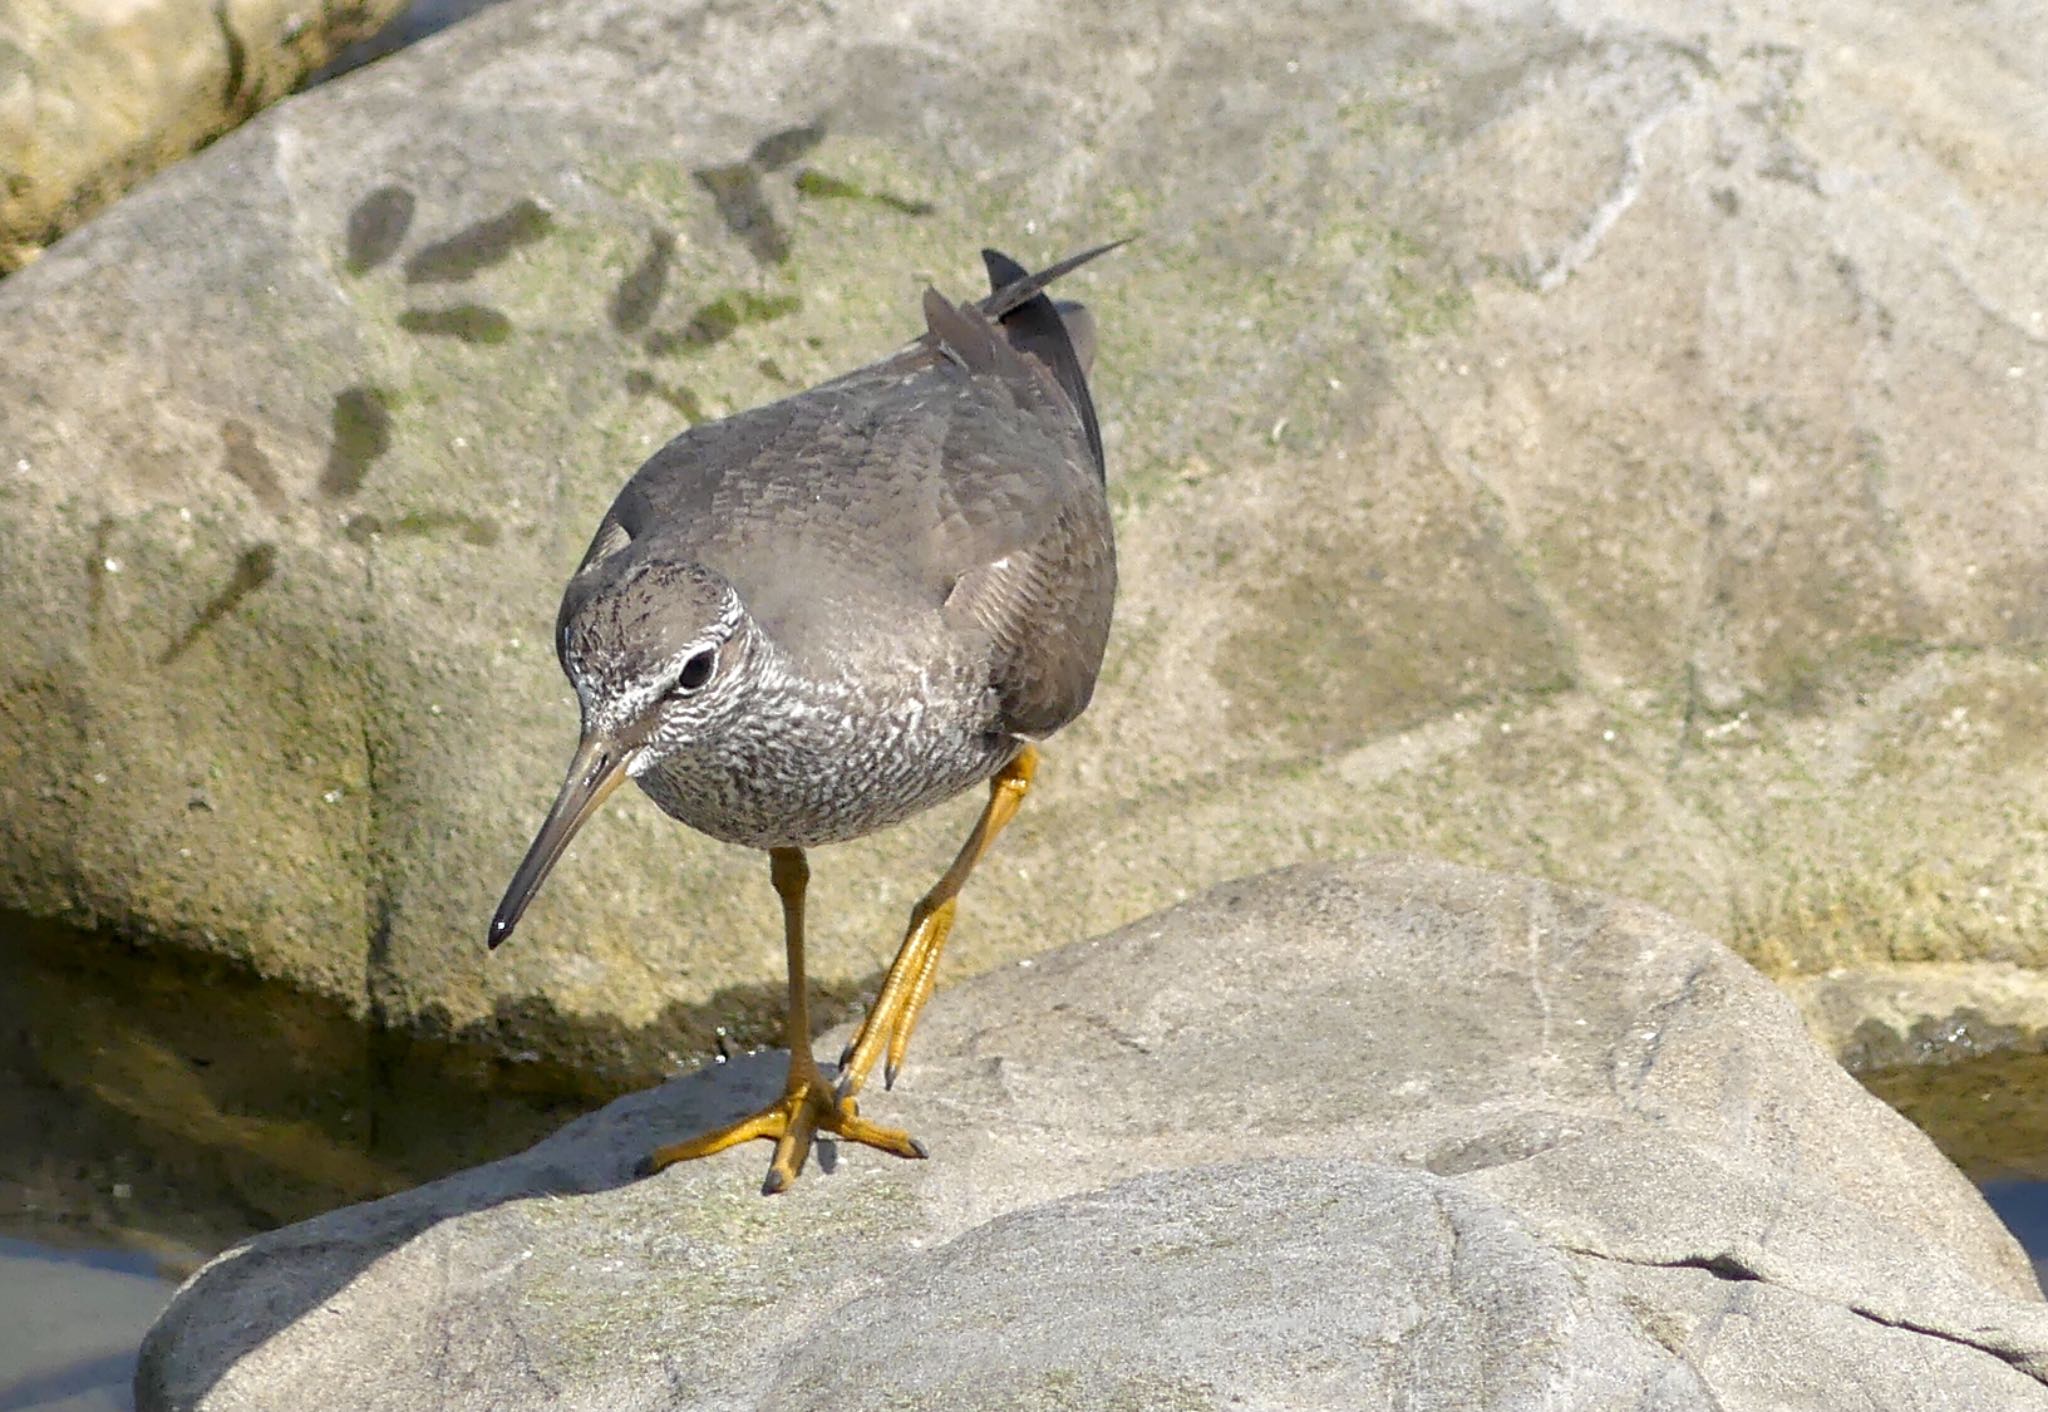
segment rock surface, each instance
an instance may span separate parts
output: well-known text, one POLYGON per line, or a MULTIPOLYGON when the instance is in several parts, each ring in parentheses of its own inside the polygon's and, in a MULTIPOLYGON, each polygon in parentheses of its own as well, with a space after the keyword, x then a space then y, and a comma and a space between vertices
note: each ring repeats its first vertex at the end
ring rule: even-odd
POLYGON ((26 263, 62 234, 153 172, 185 156, 280 98, 354 41, 370 35, 407 6, 404 0, 40 0, 17 0, 0 9, 0 276, 26 263))
POLYGON ((1997 964, 1869 966, 1789 979, 1784 987, 1806 1015, 1811 1033, 1853 1072, 1955 1062, 1999 1054, 2048 1054, 2048 974, 2034 968, 1997 964))
MULTIPOLYGON (((2048 963, 2047 469, 2039 433, 2048 356, 2036 257, 2048 243, 2048 34, 2013 5, 1683 2, 1220 6, 1194 13, 856 0, 826 8, 514 0, 389 61, 283 103, 116 207, 0 290, 0 817, 0 905, 241 959, 384 1022, 640 1072, 706 1047, 714 1024, 765 1037, 782 1000, 775 908, 760 858, 703 842, 622 796, 554 877, 517 943, 486 963, 480 928, 567 760, 576 716, 548 640, 560 585, 617 484, 680 426, 865 362, 910 332, 924 282, 971 291, 983 242, 1038 260, 1133 230, 1145 237, 1074 281, 1093 306, 1127 586, 1098 704, 1050 750, 1040 792, 971 889, 949 977, 1125 922, 1227 877, 1307 857, 1408 848, 1642 895, 1723 936, 1769 971, 2048 963)), ((815 860, 815 971, 830 996, 871 983, 909 906, 967 830, 970 802, 815 860)))
POLYGON ((638 1182, 627 1174, 649 1145, 750 1107, 777 1089, 783 1056, 761 1052, 620 1101, 515 1158, 255 1239, 195 1275, 146 1342, 137 1387, 142 1411, 283 1407, 818 1408, 1325 1407, 1656 1409, 2048 1409, 2048 1312, 2019 1247, 1920 1134, 1862 1091, 1805 1036, 1792 1004, 1717 944, 1646 906, 1422 860, 1394 858, 1274 873, 942 995, 919 1036, 904 1083, 865 1107, 928 1141, 928 1164, 848 1150, 779 1199, 754 1194, 767 1157, 761 1144, 638 1182))

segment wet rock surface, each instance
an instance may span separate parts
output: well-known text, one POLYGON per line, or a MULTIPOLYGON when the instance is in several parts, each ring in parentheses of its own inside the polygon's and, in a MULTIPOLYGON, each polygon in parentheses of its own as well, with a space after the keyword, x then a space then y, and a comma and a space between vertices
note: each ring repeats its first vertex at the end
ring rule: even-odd
MULTIPOLYGON (((991 968, 1265 866, 1398 847, 1604 886, 1672 909, 1778 975, 1885 966, 2040 967, 2048 934, 2042 582, 2048 529, 2038 411, 2048 349, 2036 293, 2044 204, 2040 29, 2008 8, 1676 4, 1294 6, 1185 14, 922 2, 807 9, 510 1, 419 47, 281 104, 122 202, 0 287, 0 758, 0 906, 219 956, 336 1001, 374 1025, 630 1074, 708 1050, 714 1028, 766 1038, 782 1002, 775 906, 760 858, 704 842, 622 796, 581 840, 514 945, 486 963, 480 929, 567 759, 576 717, 548 640, 559 587, 618 483, 680 427, 867 361, 913 331, 922 285, 971 290, 985 242, 1040 261, 1115 234, 1144 235, 1075 284, 1101 318, 1099 374, 1125 569, 1117 632, 1094 708, 1050 749, 1039 792, 970 890, 948 977, 991 968)), ((970 802, 814 860, 814 968, 827 1005, 856 996, 968 826, 970 802)))
POLYGON ((650 1145, 751 1108, 778 1088, 782 1055, 760 1053, 618 1102, 515 1158, 257 1238, 206 1267, 184 1290, 146 1343, 137 1386, 143 1410, 290 1406, 686 1408, 1404 1406, 1716 1409, 2048 1407, 2048 1311, 2018 1246, 1922 1135, 1862 1091, 1808 1039, 1790 1002, 1716 943, 1643 905, 1412 858, 1272 873, 940 996, 895 1093, 872 1093, 865 1111, 918 1132, 933 1160, 906 1164, 851 1148, 781 1198, 758 1197, 763 1144, 635 1182, 631 1166, 650 1145))

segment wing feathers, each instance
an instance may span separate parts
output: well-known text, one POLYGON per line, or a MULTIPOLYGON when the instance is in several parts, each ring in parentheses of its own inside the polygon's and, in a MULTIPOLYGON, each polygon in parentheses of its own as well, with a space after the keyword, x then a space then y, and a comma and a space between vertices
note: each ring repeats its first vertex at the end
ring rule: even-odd
POLYGON ((1058 309, 1041 290, 1053 277, 1117 246, 1107 245, 1066 260, 1037 276, 1029 276, 1016 261, 996 250, 984 249, 983 256, 994 291, 982 307, 1003 309, 999 317, 1009 343, 1035 357, 1052 373, 1081 420, 1098 478, 1106 475, 1106 465, 1097 418, 1086 381, 1085 368, 1058 309))
POLYGON ((922 300, 929 336, 941 350, 969 372, 990 376, 996 372, 996 340, 992 326, 985 319, 971 318, 964 307, 954 305, 934 289, 928 287, 922 300))

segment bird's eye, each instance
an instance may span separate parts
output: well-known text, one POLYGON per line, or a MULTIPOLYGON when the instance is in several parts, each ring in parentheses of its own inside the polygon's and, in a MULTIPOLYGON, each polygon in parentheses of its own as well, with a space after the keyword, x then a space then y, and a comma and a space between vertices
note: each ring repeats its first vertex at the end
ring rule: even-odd
POLYGON ((676 689, 680 692, 693 692, 703 686, 712 677, 716 663, 716 652, 708 648, 695 654, 686 661, 676 681, 676 689))

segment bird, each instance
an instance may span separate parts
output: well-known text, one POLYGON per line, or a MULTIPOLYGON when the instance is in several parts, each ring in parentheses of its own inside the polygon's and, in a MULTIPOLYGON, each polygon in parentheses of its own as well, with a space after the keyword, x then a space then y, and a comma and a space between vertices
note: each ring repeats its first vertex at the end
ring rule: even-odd
POLYGON ((759 1138, 776 1143, 763 1193, 790 1189, 820 1132, 907 1159, 928 1156, 917 1138, 862 1116, 858 1098, 878 1059, 892 1089, 933 986, 961 888, 1032 789, 1042 743, 1089 705, 1108 641, 1118 577, 1101 432, 1088 383, 1097 331, 1087 307, 1044 292, 1056 280, 1126 241, 1081 251, 1035 273, 994 249, 982 251, 991 293, 974 303, 924 290, 922 333, 882 360, 772 403, 688 428, 655 453, 620 490, 565 589, 556 622, 556 653, 580 703, 580 739, 565 780, 489 923, 489 948, 504 944, 579 828, 629 778, 667 815, 716 840, 765 851, 782 909, 787 966, 787 1080, 775 1102, 724 1127, 655 1148, 638 1165, 643 1176, 759 1138), (885 829, 980 785, 987 801, 952 863, 918 902, 876 998, 829 1080, 812 1053, 803 946, 809 850, 885 829))

